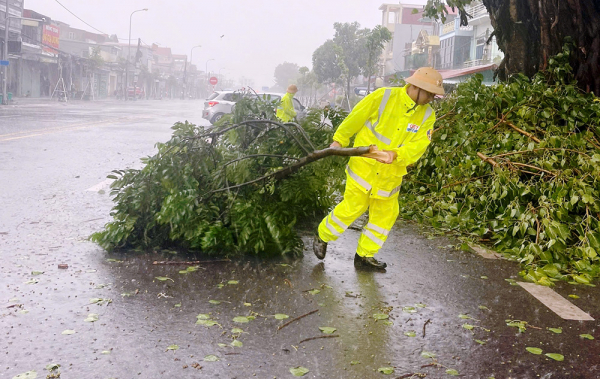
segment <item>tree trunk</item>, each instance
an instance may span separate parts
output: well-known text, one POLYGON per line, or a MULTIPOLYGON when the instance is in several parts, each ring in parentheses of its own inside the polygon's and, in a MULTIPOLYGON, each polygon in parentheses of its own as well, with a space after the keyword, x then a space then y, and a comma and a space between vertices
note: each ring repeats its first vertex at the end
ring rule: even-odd
POLYGON ((600 95, 600 0, 482 0, 489 13, 498 45, 506 55, 498 70, 499 79, 504 80, 511 74, 520 72, 528 76, 534 75, 537 71, 547 69, 549 57, 561 52, 566 37, 570 37, 577 48, 572 54, 571 65, 580 87, 588 92, 593 91, 596 95, 600 95))

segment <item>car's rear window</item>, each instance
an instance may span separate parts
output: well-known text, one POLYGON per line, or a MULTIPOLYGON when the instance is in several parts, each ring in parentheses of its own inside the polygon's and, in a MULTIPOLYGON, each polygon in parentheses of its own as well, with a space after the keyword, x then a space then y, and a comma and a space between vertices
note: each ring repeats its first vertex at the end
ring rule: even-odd
POLYGON ((270 101, 279 100, 282 98, 278 95, 272 94, 258 94, 261 99, 270 101))
POLYGON ((208 100, 212 100, 219 96, 219 93, 215 92, 214 92, 206 99, 208 100))

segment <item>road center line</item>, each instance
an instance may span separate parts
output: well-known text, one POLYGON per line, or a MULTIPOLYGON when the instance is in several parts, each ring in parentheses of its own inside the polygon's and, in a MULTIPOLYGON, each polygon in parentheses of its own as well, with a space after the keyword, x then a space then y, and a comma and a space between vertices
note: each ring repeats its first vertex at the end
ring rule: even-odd
POLYGON ((114 179, 108 179, 106 180, 101 182, 97 184, 92 187, 89 188, 85 191, 97 192, 101 190, 104 190, 109 188, 114 179))
POLYGON ((557 293, 550 288, 532 283, 518 282, 519 285, 563 319, 570 320, 595 321, 592 317, 557 293))

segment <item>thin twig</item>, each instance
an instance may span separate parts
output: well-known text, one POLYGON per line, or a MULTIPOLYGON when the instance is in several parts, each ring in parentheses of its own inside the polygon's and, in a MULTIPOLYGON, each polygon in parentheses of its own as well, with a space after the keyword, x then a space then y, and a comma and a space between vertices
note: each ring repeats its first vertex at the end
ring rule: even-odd
POLYGON ((531 134, 515 126, 515 125, 508 121, 505 121, 505 124, 509 126, 518 132, 530 138, 536 142, 539 143, 542 141, 538 139, 538 138, 531 134))
POLYGON ((153 265, 194 265, 206 263, 226 262, 230 262, 230 259, 222 259, 222 260, 200 261, 155 261, 154 260, 153 265))
POLYGON ((519 166, 526 167, 538 170, 554 176, 556 176, 558 175, 550 171, 540 168, 536 166, 526 164, 515 162, 513 162, 509 161, 508 163, 519 166))
POLYGON ((489 175, 486 175, 461 181, 445 185, 441 188, 443 189, 445 188, 454 186, 469 182, 473 181, 490 176, 491 176, 491 174, 487 174, 489 175))
POLYGON ((408 373, 410 374, 405 374, 396 378, 397 379, 402 379, 411 378, 415 376, 416 375, 420 377, 424 377, 422 373, 408 373))
POLYGON ((340 336, 336 334, 337 335, 325 335, 314 337, 308 338, 301 340, 298 344, 309 341, 318 339, 331 338, 336 338, 340 336))
POLYGON ((494 158, 494 159, 507 156, 526 153, 530 152, 541 151, 567 151, 577 153, 581 155, 583 155, 589 158, 590 158, 589 155, 579 151, 569 149, 557 148, 538 148, 534 149, 525 151, 519 151, 508 153, 497 155, 490 158, 494 158))
POLYGON ((424 323, 423 330, 423 338, 425 338, 426 334, 426 327, 430 322, 431 324, 431 319, 429 319, 424 323))
POLYGON ((278 327, 277 331, 278 331, 292 323, 301 319, 305 317, 315 313, 319 311, 317 308, 316 310, 314 310, 305 314, 295 318, 282 325, 278 327))

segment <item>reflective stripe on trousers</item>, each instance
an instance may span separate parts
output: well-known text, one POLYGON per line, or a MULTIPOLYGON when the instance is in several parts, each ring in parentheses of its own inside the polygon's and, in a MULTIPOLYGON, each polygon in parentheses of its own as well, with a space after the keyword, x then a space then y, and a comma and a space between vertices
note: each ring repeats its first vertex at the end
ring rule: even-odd
POLYGON ((319 236, 323 241, 328 242, 337 240, 344 231, 361 215, 369 208, 369 222, 366 226, 361 235, 358 242, 357 253, 361 256, 365 257, 374 256, 384 244, 395 222, 399 212, 399 205, 396 197, 381 199, 371 197, 369 192, 365 193, 361 185, 357 182, 348 180, 346 184, 343 201, 338 204, 333 211, 324 218, 319 226, 319 236))

